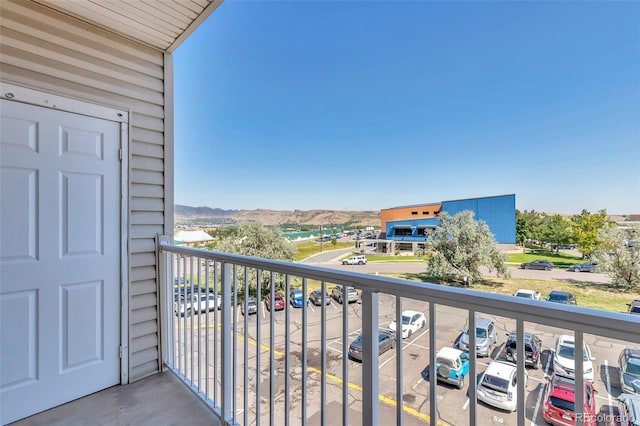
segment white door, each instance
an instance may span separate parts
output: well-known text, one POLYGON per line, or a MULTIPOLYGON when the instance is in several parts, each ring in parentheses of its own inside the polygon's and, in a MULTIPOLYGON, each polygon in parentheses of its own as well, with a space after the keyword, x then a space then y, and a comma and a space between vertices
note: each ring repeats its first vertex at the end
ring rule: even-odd
POLYGON ((115 122, 1 99, 0 147, 0 421, 5 424, 119 383, 120 377, 120 159, 120 124, 115 122))

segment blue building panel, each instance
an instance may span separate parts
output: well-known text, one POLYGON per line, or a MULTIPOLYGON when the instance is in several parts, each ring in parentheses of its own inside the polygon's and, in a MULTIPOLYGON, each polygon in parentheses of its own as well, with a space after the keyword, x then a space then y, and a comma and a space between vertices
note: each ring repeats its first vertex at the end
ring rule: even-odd
POLYGON ((516 226, 515 209, 515 194, 464 200, 446 201, 442 202, 442 211, 446 212, 450 215, 454 215, 465 210, 471 210, 474 214, 474 219, 480 221, 484 221, 494 235, 496 242, 501 243, 515 243, 516 239, 515 230, 516 226))

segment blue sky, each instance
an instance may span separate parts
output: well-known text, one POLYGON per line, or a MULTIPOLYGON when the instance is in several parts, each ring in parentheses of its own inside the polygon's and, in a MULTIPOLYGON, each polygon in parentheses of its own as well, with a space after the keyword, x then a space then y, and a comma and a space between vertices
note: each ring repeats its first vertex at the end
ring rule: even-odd
POLYGON ((231 209, 297 209, 376 210, 402 205, 515 193, 517 209, 570 214, 605 209, 611 214, 640 214, 640 2, 546 2, 226 1, 175 51, 175 203, 231 209))

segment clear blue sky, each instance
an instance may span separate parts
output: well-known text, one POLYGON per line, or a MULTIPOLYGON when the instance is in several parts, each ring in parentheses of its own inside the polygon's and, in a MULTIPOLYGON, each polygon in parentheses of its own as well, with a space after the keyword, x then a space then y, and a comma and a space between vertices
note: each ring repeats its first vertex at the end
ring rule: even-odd
POLYGON ((515 193, 517 209, 570 214, 605 209, 611 214, 640 213, 640 2, 542 2, 242 1, 226 0, 175 53, 175 202, 179 204, 229 209, 298 209, 377 210, 394 206, 515 193))

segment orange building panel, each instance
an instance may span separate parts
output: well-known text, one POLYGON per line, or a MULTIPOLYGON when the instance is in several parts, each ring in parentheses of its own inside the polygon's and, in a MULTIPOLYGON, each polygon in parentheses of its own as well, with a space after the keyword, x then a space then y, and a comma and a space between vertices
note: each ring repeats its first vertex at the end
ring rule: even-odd
POLYGON ((441 210, 442 206, 441 202, 436 204, 428 204, 408 206, 385 209, 381 209, 381 232, 386 234, 386 223, 390 221, 406 220, 428 218, 435 218, 441 210))

